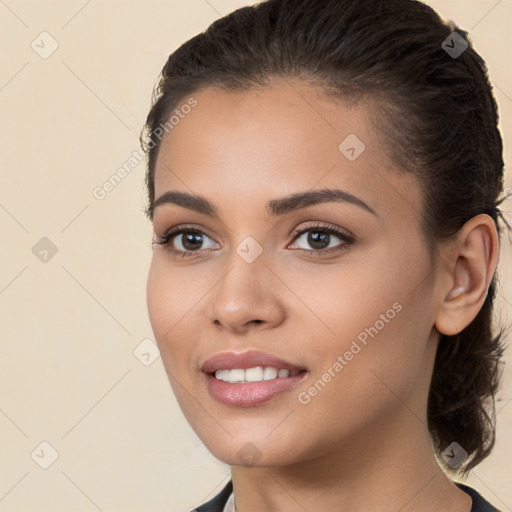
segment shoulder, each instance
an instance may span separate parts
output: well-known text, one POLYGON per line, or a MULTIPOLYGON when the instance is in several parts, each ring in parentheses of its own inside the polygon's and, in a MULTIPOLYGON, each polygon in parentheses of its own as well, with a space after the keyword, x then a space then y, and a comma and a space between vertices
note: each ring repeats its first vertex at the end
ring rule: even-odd
POLYGON ((472 499, 473 504, 470 512, 501 512, 487 501, 480 495, 478 491, 462 483, 454 482, 460 489, 469 494, 472 499))
POLYGON ((233 489, 232 480, 230 480, 221 491, 209 501, 201 505, 192 511, 194 512, 223 512, 224 508, 233 489))

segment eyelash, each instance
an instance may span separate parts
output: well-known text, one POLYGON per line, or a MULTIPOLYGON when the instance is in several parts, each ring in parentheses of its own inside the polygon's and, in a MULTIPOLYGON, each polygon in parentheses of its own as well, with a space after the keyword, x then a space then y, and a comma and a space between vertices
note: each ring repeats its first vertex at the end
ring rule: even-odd
MULTIPOLYGON (((325 234, 333 235, 344 242, 337 246, 326 249, 293 249, 301 252, 305 252, 309 254, 313 254, 322 255, 328 253, 346 250, 356 240, 348 232, 323 224, 317 223, 313 225, 302 228, 297 228, 293 233, 293 238, 290 243, 294 242, 302 235, 310 231, 325 234)), ((205 250, 190 251, 188 250, 181 250, 173 248, 171 242, 175 237, 185 233, 190 233, 209 236, 201 230, 197 228, 189 226, 179 226, 169 229, 159 240, 155 240, 151 243, 163 246, 175 256, 188 257, 195 257, 205 250)))

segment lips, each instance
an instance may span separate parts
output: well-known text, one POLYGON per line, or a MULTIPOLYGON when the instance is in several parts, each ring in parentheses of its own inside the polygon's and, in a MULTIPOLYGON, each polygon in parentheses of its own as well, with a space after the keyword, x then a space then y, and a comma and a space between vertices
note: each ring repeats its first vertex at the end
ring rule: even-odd
POLYGON ((210 395, 216 401, 229 406, 246 408, 261 405, 279 395, 294 388, 308 376, 308 370, 304 367, 270 354, 254 350, 250 350, 242 353, 234 352, 224 352, 216 354, 203 362, 200 368, 206 375, 205 385, 210 395), (287 370, 290 375, 266 380, 260 380, 253 382, 226 382, 217 378, 214 374, 217 370, 240 370, 244 370, 258 367, 266 368, 271 367, 278 370, 287 370))
POLYGON ((216 354, 205 361, 200 368, 204 373, 211 374, 220 369, 244 369, 253 368, 258 366, 267 367, 271 367, 288 370, 291 374, 306 370, 305 367, 292 363, 270 354, 258 351, 251 350, 242 353, 232 352, 224 352, 216 354))

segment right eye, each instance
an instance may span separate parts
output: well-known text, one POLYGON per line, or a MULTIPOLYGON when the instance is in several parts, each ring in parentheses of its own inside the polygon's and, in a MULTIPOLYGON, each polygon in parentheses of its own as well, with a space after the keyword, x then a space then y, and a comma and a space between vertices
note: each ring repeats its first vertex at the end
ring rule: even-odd
POLYGON ((188 227, 176 227, 170 229, 161 237, 152 243, 163 246, 172 253, 183 257, 190 256, 195 256, 201 252, 201 248, 211 250, 215 244, 211 238, 202 231, 196 228, 188 227), (211 242, 209 247, 204 248, 203 245, 206 239, 211 242))

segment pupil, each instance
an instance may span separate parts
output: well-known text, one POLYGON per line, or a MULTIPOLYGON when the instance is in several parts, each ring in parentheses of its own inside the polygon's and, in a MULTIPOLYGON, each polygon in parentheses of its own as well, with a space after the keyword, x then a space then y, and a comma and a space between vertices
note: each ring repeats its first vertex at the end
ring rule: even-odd
POLYGON ((328 237, 331 236, 327 233, 316 232, 312 232, 308 237, 308 243, 310 243, 314 248, 318 249, 322 249, 327 247, 328 245, 328 237), (316 247, 320 239, 320 245, 327 243, 326 244, 325 246, 316 247))
POLYGON ((183 241, 183 245, 186 250, 192 250, 196 249, 201 246, 202 240, 202 235, 199 233, 189 233, 187 234, 186 234, 183 241), (188 244, 191 243, 190 247, 188 244))

